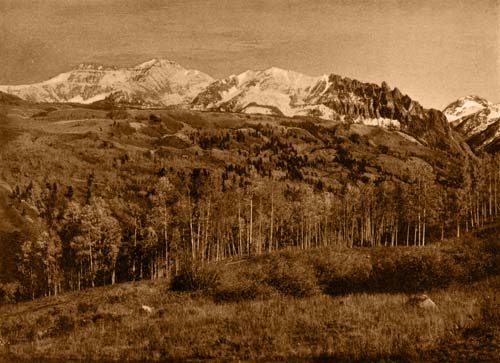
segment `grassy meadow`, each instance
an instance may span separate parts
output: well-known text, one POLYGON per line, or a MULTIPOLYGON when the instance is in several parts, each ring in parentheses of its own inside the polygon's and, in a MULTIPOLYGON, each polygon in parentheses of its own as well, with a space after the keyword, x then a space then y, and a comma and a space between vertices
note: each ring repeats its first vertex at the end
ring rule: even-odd
POLYGON ((498 228, 483 232, 483 239, 469 236, 459 241, 447 241, 433 247, 422 248, 338 249, 322 248, 305 251, 288 251, 194 267, 187 267, 170 281, 164 279, 126 283, 41 299, 30 302, 0 306, 0 336, 4 342, 2 357, 8 362, 40 360, 55 361, 81 360, 86 361, 198 361, 202 360, 221 361, 398 361, 495 361, 500 351, 500 278, 498 274, 498 244, 496 239, 498 228), (424 292, 437 304, 437 309, 425 309, 407 304, 409 297, 424 292))

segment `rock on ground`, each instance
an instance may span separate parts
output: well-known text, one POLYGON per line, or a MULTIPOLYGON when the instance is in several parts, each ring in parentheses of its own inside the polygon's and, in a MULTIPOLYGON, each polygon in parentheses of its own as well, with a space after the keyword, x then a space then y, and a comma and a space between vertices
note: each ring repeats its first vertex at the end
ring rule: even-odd
POLYGON ((426 295, 422 294, 422 295, 411 296, 407 302, 408 305, 418 307, 424 309, 435 309, 438 307, 437 306, 434 301, 433 301, 426 295))

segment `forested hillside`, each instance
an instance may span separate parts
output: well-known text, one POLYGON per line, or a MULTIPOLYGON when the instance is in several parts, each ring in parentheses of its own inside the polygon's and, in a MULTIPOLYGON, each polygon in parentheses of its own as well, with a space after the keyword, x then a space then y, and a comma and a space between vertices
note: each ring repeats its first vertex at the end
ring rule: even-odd
MULTIPOLYGON (((70 105, 9 105, 2 105, 0 160, 0 242, 3 253, 0 262, 0 298, 6 300, 32 298, 122 281, 157 278, 174 274, 186 263, 198 263, 264 253, 281 249, 305 249, 322 246, 351 247, 424 245, 478 226, 495 217, 500 211, 500 157, 475 157, 457 135, 449 132, 450 140, 429 143, 417 133, 412 135, 401 131, 332 120, 178 110, 103 109, 70 105)), ((424 135, 436 135, 427 130, 424 135)))

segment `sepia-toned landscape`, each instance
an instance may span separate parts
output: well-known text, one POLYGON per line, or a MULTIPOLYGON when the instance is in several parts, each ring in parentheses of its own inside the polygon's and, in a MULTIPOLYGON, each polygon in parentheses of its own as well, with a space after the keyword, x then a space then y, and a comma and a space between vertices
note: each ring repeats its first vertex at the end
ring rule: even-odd
MULTIPOLYGON (((41 79, 26 72, 31 66, 19 65, 14 76, 0 73, 0 148, 0 362, 240 361, 345 362, 494 362, 500 355, 500 109, 498 68, 484 90, 492 100, 465 92, 441 105, 436 100, 428 106, 401 87, 363 73, 337 74, 335 64, 322 75, 310 75, 272 65, 219 76, 228 63, 241 64, 242 58, 233 51, 216 76, 162 56, 144 60, 147 52, 126 62, 100 62, 96 46, 88 49, 97 53, 41 79)), ((405 12, 408 6, 417 10, 409 19, 425 23, 432 10, 416 1, 404 6, 382 1, 326 4, 309 7, 294 1, 280 1, 281 10, 262 4, 238 5, 244 15, 283 13, 287 16, 314 15, 357 14, 364 5, 378 20, 382 8, 405 12)), ((223 23, 224 14, 234 14, 235 8, 219 9, 215 3, 147 4, 154 30, 188 26, 159 21, 164 11, 203 10, 219 22, 203 24, 203 30, 220 40, 220 27, 233 28, 235 45, 248 40, 235 29, 250 26, 246 18, 236 25, 223 23)), ((96 18, 103 14, 117 27, 110 2, 97 0, 86 5, 71 2, 34 6, 40 13, 61 16, 57 11, 80 9, 83 15, 63 12, 78 25, 78 16, 96 18)), ((280 36, 292 36, 287 23, 272 19, 280 36)), ((133 16, 125 2, 114 3, 121 15, 133 16)), ((6 1, 3 14, 17 14, 17 5, 6 1)), ((459 2, 448 11, 461 12, 467 6, 459 2)), ((492 14, 500 14, 500 4, 491 1, 492 14)), ((340 25, 317 26, 327 34, 340 25)), ((473 83, 453 81, 454 87, 466 88, 473 83)), ((370 34, 371 24, 354 29, 370 34)), ((173 54, 188 51, 170 44, 173 54)), ((4 44, 11 57, 19 50, 4 44)), ((256 36, 261 33, 252 27, 245 30, 256 36)), ((429 84, 416 82, 423 93, 429 84)), ((299 34, 316 42, 314 34, 299 34)), ((14 68, 8 55, 2 62, 14 68)), ((195 42, 190 34, 178 38, 195 42)), ((427 51, 440 53, 433 43, 427 51)), ((31 21, 33 29, 45 23, 31 21)), ((453 94, 451 89, 442 89, 445 96, 453 94)), ((472 27, 468 35, 481 34, 472 27)), ((303 57, 296 64, 303 70, 303 57)))

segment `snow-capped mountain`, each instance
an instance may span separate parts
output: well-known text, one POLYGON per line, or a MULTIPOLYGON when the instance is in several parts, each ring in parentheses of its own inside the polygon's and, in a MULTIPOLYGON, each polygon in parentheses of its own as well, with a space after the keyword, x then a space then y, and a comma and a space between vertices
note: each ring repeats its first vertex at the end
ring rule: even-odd
POLYGON ((248 71, 216 81, 210 85, 193 100, 192 107, 199 110, 210 110, 234 112, 282 115, 290 117, 297 116, 311 116, 327 119, 340 120, 379 126, 400 128, 402 123, 407 123, 401 117, 409 118, 409 114, 423 116, 423 108, 407 96, 403 96, 398 89, 390 90, 386 84, 382 86, 361 82, 333 74, 314 77, 291 71, 274 67, 261 71, 248 71), (401 100, 405 102, 405 107, 401 104, 401 100))
POLYGON ((311 116, 325 119, 395 128, 437 145, 443 137, 448 137, 451 129, 445 116, 440 111, 426 109, 396 88, 392 89, 384 82, 380 85, 363 82, 333 74, 314 77, 274 67, 261 71, 247 71, 218 81, 199 71, 186 69, 174 62, 161 59, 154 59, 131 68, 121 68, 90 64, 82 64, 69 72, 63 73, 45 82, 30 85, 10 86, 0 86, 0 91, 16 95, 26 100, 36 102, 63 102, 90 103, 103 101, 113 104, 122 103, 143 106, 168 106, 175 105, 196 110, 253 113, 293 116, 311 116))
POLYGON ((300 115, 318 115, 325 118, 331 118, 331 110, 317 103, 318 99, 329 88, 328 76, 313 77, 292 71, 274 67, 261 71, 254 71, 250 70, 237 75, 232 75, 224 79, 216 81, 210 85, 193 100, 193 108, 204 110, 214 110, 247 113, 278 114, 290 117, 300 115))
POLYGON ((414 134, 418 137, 428 137, 431 133, 432 142, 437 141, 438 135, 446 135, 451 130, 445 117, 440 111, 424 109, 419 103, 404 95, 397 88, 391 89, 385 82, 380 85, 362 82, 334 74, 312 77, 295 72, 273 67, 263 71, 247 71, 215 82, 210 85, 193 100, 192 108, 200 110, 269 114, 290 116, 310 116, 400 129, 414 134))
POLYGON ((481 97, 474 95, 468 95, 470 96, 463 97, 453 102, 446 107, 443 111, 449 121, 452 122, 464 117, 482 110, 487 107, 491 105, 491 103, 485 99, 481 97))
POLYGON ((115 99, 126 102, 147 105, 159 105, 166 106, 174 104, 187 104, 208 85, 214 81, 211 77, 197 70, 189 70, 182 67, 177 63, 161 59, 154 59, 131 68, 123 68, 111 67, 95 64, 81 64, 73 70, 59 75, 47 81, 30 85, 0 86, 0 91, 16 95, 31 102, 63 102, 92 103, 113 95, 115 99))
POLYGON ((478 96, 466 96, 452 103, 445 108, 443 112, 455 130, 465 137, 470 146, 474 149, 482 149, 490 151, 495 151, 500 145, 500 104, 493 104, 487 100, 478 96))

